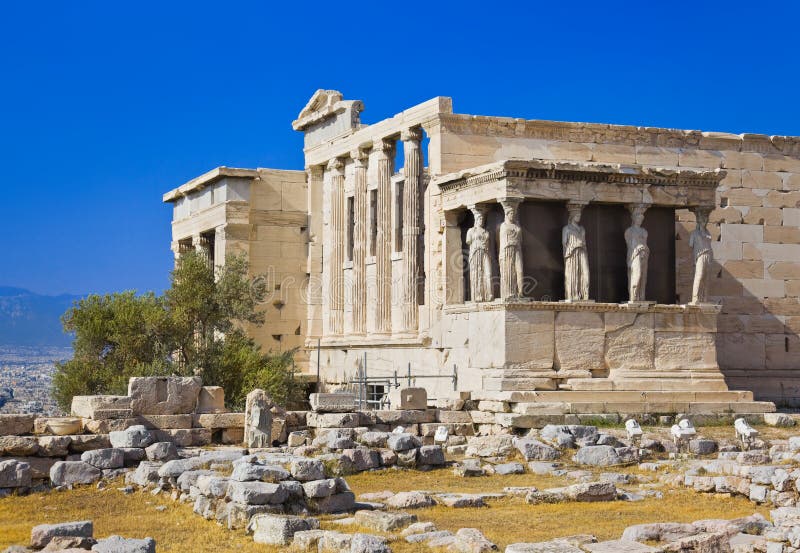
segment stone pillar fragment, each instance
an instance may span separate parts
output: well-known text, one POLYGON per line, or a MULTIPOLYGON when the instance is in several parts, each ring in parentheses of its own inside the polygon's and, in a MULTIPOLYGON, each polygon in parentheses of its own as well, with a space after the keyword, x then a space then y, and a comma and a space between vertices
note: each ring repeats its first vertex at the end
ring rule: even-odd
POLYGON ((343 269, 346 231, 345 224, 344 166, 341 159, 335 158, 329 161, 327 168, 330 173, 331 203, 331 250, 329 276, 329 325, 330 333, 334 335, 343 335, 344 303, 344 274, 343 269))
POLYGON ((393 141, 386 139, 378 139, 373 142, 373 153, 376 162, 377 184, 377 234, 375 251, 376 255, 376 311, 375 332, 379 334, 391 334, 391 300, 392 296, 391 247, 392 227, 391 200, 391 179, 393 171, 393 141))
POLYGON ((263 390, 259 389, 255 389, 248 394, 246 398, 245 421, 245 446, 248 448, 264 448, 271 447, 272 423, 272 415, 270 410, 275 405, 269 395, 263 390))
POLYGON ((368 155, 363 149, 356 149, 351 154, 354 164, 354 220, 353 243, 353 278, 352 301, 353 333, 360 335, 366 333, 366 268, 365 264, 367 243, 367 163, 368 155))
POLYGON ((419 309, 418 293, 419 265, 419 255, 418 251, 420 230, 420 208, 419 203, 422 166, 420 147, 423 132, 418 128, 413 128, 403 132, 401 136, 404 149, 404 169, 405 179, 403 191, 403 298, 402 319, 404 332, 414 332, 418 329, 419 309))

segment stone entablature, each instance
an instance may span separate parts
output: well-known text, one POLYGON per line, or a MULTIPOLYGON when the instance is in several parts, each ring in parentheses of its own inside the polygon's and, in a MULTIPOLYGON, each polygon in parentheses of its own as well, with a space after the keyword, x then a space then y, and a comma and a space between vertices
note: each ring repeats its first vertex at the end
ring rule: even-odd
POLYGON ((559 201, 581 203, 597 202, 604 203, 639 204, 684 208, 701 206, 711 208, 715 205, 715 190, 727 173, 722 170, 702 171, 647 168, 635 165, 555 162, 543 160, 506 160, 434 178, 432 182, 442 190, 442 207, 445 211, 480 203, 497 202, 505 198, 559 201))

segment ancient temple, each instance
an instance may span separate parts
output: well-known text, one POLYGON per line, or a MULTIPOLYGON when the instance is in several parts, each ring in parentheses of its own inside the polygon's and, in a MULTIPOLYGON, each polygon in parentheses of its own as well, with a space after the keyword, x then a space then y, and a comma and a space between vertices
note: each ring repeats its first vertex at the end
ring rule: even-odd
POLYGON ((253 274, 268 278, 267 324, 251 331, 266 349, 301 348, 299 363, 327 389, 343 386, 368 370, 370 377, 414 376, 434 396, 462 390, 500 394, 521 393, 544 398, 601 398, 621 404, 645 397, 678 405, 688 396, 725 410, 770 410, 753 399, 800 404, 800 337, 800 138, 791 138, 475 116, 453 113, 450 98, 437 97, 375 124, 361 124, 362 102, 345 100, 339 91, 318 90, 291 126, 304 134, 305 172, 220 167, 164 195, 174 206, 173 251, 202 248, 219 264, 233 250, 248 254, 253 274))

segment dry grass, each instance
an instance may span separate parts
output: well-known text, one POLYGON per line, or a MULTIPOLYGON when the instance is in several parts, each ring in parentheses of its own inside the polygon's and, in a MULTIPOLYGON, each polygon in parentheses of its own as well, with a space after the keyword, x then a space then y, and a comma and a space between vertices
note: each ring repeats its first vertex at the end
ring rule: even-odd
MULTIPOLYGON (((255 544, 243 531, 230 531, 192 513, 190 504, 178 504, 165 497, 139 493, 124 495, 112 486, 106 492, 87 487, 65 492, 38 493, 25 497, 11 497, 0 500, 0 550, 12 544, 25 544, 29 541, 31 527, 37 524, 89 519, 95 522, 95 537, 117 534, 127 537, 154 537, 160 552, 199 552, 236 551, 271 553, 282 549, 255 544), (167 506, 163 513, 156 510, 157 506, 167 506)), ((666 521, 686 522, 706 518, 732 518, 751 514, 758 510, 746 499, 717 496, 681 490, 665 490, 665 499, 615 503, 529 505, 519 498, 499 499, 480 509, 455 509, 436 507, 415 511, 420 520, 435 522, 440 529, 455 531, 463 527, 477 527, 502 548, 509 543, 524 541, 540 541, 578 533, 591 533, 602 539, 616 539, 627 525, 640 523, 666 521)), ((380 491, 427 490, 441 492, 499 492, 506 486, 534 486, 542 488, 569 484, 567 480, 530 474, 473 478, 455 477, 449 469, 426 472, 386 470, 349 476, 348 481, 356 494, 380 491)), ((419 553, 431 551, 425 546, 408 544, 401 540, 391 544, 395 553, 419 553)), ((336 524, 331 517, 323 520, 323 528, 349 532, 369 530, 336 524)))

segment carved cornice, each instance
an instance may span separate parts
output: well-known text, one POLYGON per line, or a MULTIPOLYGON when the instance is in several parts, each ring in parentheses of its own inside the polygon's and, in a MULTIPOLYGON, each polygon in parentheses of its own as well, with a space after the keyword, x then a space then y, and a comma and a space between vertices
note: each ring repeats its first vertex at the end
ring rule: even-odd
POLYGON ((675 148, 697 148, 707 150, 722 150, 800 156, 800 137, 786 136, 772 136, 745 133, 741 134, 619 125, 518 119, 502 117, 476 116, 463 114, 441 113, 438 119, 443 128, 455 133, 551 140, 581 143, 596 143, 675 148))
POLYGON ((594 302, 568 302, 520 300, 496 300, 489 302, 469 302, 461 304, 453 304, 444 306, 443 310, 445 314, 455 314, 488 311, 575 311, 598 312, 625 312, 648 313, 695 313, 718 314, 721 310, 721 306, 716 304, 689 305, 608 303, 594 302))
POLYGON ((546 180, 603 184, 635 185, 648 186, 688 186, 714 189, 727 173, 722 170, 706 171, 676 170, 662 169, 628 165, 615 165, 584 163, 559 163, 534 160, 530 161, 507 161, 476 168, 457 174, 445 175, 434 180, 443 192, 464 189, 499 180, 512 180, 525 181, 546 180))

